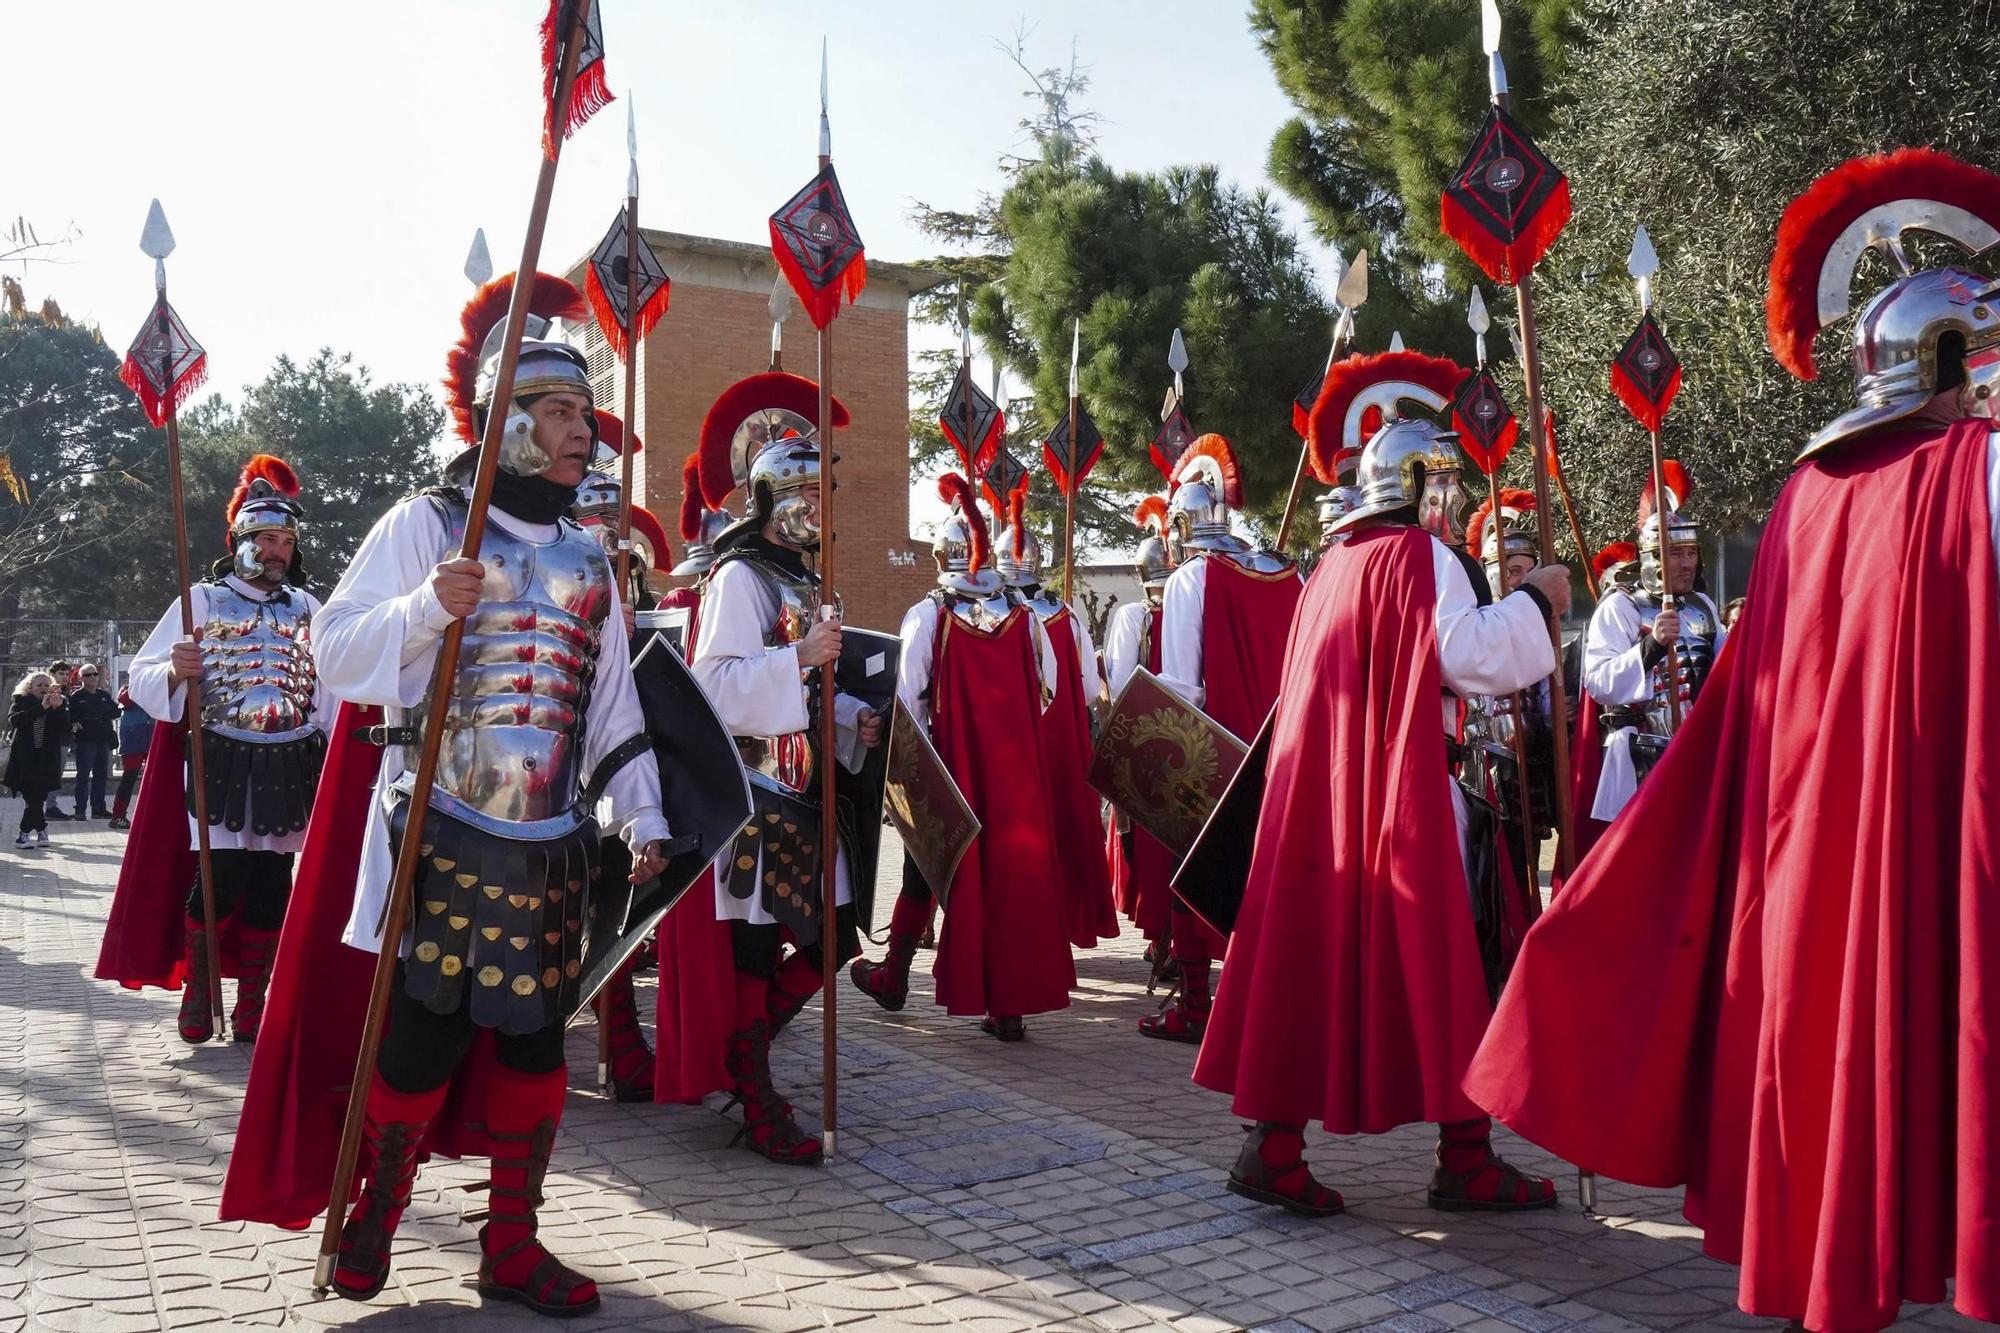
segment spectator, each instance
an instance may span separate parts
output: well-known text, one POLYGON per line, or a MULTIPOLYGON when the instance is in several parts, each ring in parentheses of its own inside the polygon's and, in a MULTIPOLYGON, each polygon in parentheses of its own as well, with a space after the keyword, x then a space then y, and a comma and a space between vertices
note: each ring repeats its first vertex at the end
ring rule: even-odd
POLYGON ((1741 615, 1745 605, 1745 598, 1739 597, 1729 601, 1723 609, 1723 628, 1727 631, 1733 631, 1741 615))
MULTIPOLYGON (((69 817, 61 808, 61 749, 68 745, 70 738, 66 733, 56 748, 58 767, 57 781, 47 797, 45 812, 46 820, 67 821, 69 817)), ((49 665, 48 674, 52 677, 55 691, 66 700, 75 681, 73 668, 65 659, 57 659, 49 665)))
POLYGON ((131 827, 126 814, 140 781, 156 721, 133 701, 127 689, 121 689, 117 699, 122 709, 119 719, 118 733, 121 776, 112 805, 112 816, 108 827, 117 830, 127 830, 131 827))
POLYGON ((61 741, 70 728, 66 702, 51 673, 39 672, 29 674, 16 688, 11 701, 9 721, 11 740, 4 776, 4 785, 24 798, 24 808, 15 846, 27 848, 31 831, 41 846, 48 846, 45 805, 50 792, 60 789, 62 772, 61 741))
POLYGON ((108 689, 102 687, 99 668, 87 663, 81 668, 79 687, 69 695, 68 705, 72 724, 76 773, 73 817, 80 821, 90 818, 106 819, 111 813, 106 805, 106 790, 112 753, 118 744, 118 704, 108 689))

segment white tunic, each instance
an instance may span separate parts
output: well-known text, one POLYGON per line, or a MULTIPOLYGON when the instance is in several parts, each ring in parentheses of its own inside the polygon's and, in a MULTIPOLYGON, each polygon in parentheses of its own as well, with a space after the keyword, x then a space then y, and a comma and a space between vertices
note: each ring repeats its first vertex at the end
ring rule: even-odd
MULTIPOLYGON (((188 641, 182 632, 180 600, 175 598, 130 663, 128 686, 131 696, 144 712, 164 723, 178 723, 182 718, 187 684, 169 685, 172 645, 188 641)), ((210 849, 295 853, 303 846, 305 833, 302 829, 280 835, 260 835, 253 832, 254 816, 237 832, 215 823, 209 827, 210 849)), ((328 730, 332 708, 322 678, 316 680, 311 715, 323 733, 328 730)), ((321 605, 310 593, 294 588, 289 595, 303 600, 313 617, 311 632, 316 663, 318 659, 321 605)), ((191 587, 189 599, 197 628, 208 620, 207 585, 198 582, 191 587)), ((252 601, 269 601, 274 595, 231 574, 224 579, 234 592, 252 601)), ((190 847, 198 846, 194 818, 188 818, 190 847)), ((249 797, 254 809, 255 792, 249 797)))
MULTIPOLYGON (((931 686, 934 674, 937 619, 941 608, 927 597, 911 607, 902 620, 899 633, 901 643, 898 679, 898 696, 914 720, 929 730, 932 721, 931 686)), ((1052 705, 1055 692, 1061 689, 1053 647, 1039 619, 1030 612, 1029 619, 1039 657, 1039 678, 1045 682, 1051 682, 1050 699, 1042 708, 1052 705)))
MULTIPOLYGON (((1079 684, 1087 707, 1099 700, 1104 692, 1104 679, 1098 667, 1095 647, 1083 617, 1072 606, 1069 619, 1072 630, 1072 637, 1079 664, 1079 684)), ((1046 629, 1047 620, 1037 610, 1037 615, 1046 629)))
MULTIPOLYGON (((732 734, 743 737, 775 737, 805 731, 810 724, 808 697, 817 687, 817 673, 800 665, 797 645, 766 646, 765 635, 782 610, 776 589, 744 560, 721 563, 706 584, 699 612, 699 630, 691 672, 732 734)), ((714 895, 716 917, 766 925, 775 923, 760 893, 741 900, 727 892, 727 873, 736 851, 732 842, 717 856, 714 895)), ((868 708, 863 700, 844 694, 836 696, 835 718, 838 761, 850 771, 858 771, 867 756, 859 734, 859 721, 868 708)), ((836 867, 836 902, 842 905, 853 901, 845 847, 838 848, 836 867)), ((756 873, 762 882, 762 848, 756 873)), ((817 801, 816 791, 805 798, 817 801)))
POLYGON ((1107 630, 1105 649, 1106 682, 1111 696, 1115 699, 1143 663, 1142 648, 1152 612, 1151 604, 1145 601, 1120 603, 1113 611, 1107 630))
MULTIPOLYGON (((1626 589, 1607 590, 1594 612, 1585 636, 1582 662, 1583 686, 1601 707, 1629 706, 1644 703, 1651 695, 1651 673, 1645 662, 1645 647, 1654 613, 1640 605, 1626 589)), ((1623 727, 1606 736, 1599 783, 1594 795, 1591 817, 1606 822, 1615 818, 1636 793, 1638 776, 1630 745, 1635 728, 1623 727)), ((1713 601, 1701 593, 1690 593, 1684 600, 1700 600, 1717 629, 1713 652, 1719 655, 1726 636, 1713 601)))
MULTIPOLYGON (((433 567, 456 556, 434 502, 420 497, 400 503, 375 524, 312 627, 320 680, 333 695, 359 704, 409 709, 425 700, 440 640, 451 621, 429 587, 433 567)), ((595 677, 584 719, 583 774, 588 776, 611 749, 646 729, 631 671, 623 616, 615 587, 601 634, 595 677)), ((390 788, 417 758, 413 747, 387 748, 363 839, 360 879, 344 941, 369 953, 377 950, 396 849, 389 827, 390 788)), ((670 836, 660 805, 657 769, 643 758, 623 766, 605 788, 614 828, 636 853, 648 842, 670 836)), ((496 508, 490 511, 490 523, 524 542, 547 543, 557 539, 558 526, 525 522, 496 508)))
POLYGON ((1171 575, 1164 589, 1161 631, 1161 680, 1192 705, 1205 710, 1205 681, 1202 643, 1207 568, 1211 560, 1227 557, 1206 556, 1188 559, 1171 575))

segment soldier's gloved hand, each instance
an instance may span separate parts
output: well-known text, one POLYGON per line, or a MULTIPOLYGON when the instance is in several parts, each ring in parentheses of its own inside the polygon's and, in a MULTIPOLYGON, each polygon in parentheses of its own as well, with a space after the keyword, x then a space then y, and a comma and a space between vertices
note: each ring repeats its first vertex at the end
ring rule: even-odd
POLYGON ((638 856, 634 858, 632 869, 628 876, 628 881, 636 885, 651 879, 664 872, 667 865, 662 843, 657 839, 646 843, 638 856))
POLYGON ((199 645, 200 632, 197 628, 194 640, 175 642, 170 649, 170 685, 201 678, 204 673, 202 654, 199 645))
POLYGON ((862 712, 858 717, 857 726, 858 734, 864 746, 870 749, 878 747, 882 743, 884 729, 882 715, 873 709, 862 712))
POLYGON ((798 646, 798 660, 803 667, 815 668, 836 660, 840 656, 842 639, 842 623, 837 617, 815 623, 798 646))
POLYGON ((483 563, 475 559, 460 558, 441 563, 434 567, 430 580, 431 590, 440 607, 453 619, 461 619, 471 614, 478 604, 485 571, 483 563))
POLYGON ((1663 608, 1656 617, 1651 632, 1654 639, 1664 647, 1672 646, 1678 639, 1680 631, 1680 619, 1678 611, 1672 608, 1663 608))
POLYGON ((1571 605, 1571 589, 1570 576, 1567 567, 1559 564, 1539 565, 1527 574, 1522 582, 1534 588, 1545 598, 1554 613, 1559 616, 1566 615, 1571 605))

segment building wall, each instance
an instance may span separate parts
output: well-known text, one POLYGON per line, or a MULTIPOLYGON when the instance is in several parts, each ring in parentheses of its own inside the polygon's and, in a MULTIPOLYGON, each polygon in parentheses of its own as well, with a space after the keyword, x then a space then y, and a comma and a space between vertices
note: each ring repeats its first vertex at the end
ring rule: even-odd
MULTIPOLYGON (((894 633, 905 610, 933 584, 929 551, 909 537, 908 303, 911 287, 928 276, 902 266, 871 263, 869 287, 834 323, 834 392, 852 414, 850 427, 837 433, 835 584, 850 624, 894 633)), ((769 302, 777 267, 763 247, 643 232, 672 281, 671 308, 643 345, 636 391, 643 450, 635 461, 635 499, 657 514, 678 549, 682 462, 696 448, 702 420, 713 400, 735 380, 768 368, 771 325, 769 302)), ((816 332, 795 303, 784 326, 784 369, 816 378, 816 332)), ((623 373, 593 327, 586 338, 599 404, 622 413, 623 373)), ((681 581, 656 575, 655 585, 663 589, 681 581)), ((570 276, 581 282, 582 264, 570 276)))

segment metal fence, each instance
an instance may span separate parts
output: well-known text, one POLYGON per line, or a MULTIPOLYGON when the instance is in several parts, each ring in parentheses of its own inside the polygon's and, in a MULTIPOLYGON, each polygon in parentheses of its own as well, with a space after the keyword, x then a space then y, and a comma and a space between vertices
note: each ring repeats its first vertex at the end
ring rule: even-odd
POLYGON ((139 621, 19 618, 0 625, 0 692, 10 692, 28 672, 45 669, 57 659, 77 666, 90 661, 106 668, 113 683, 122 683, 121 672, 130 656, 141 646, 153 627, 151 622, 139 621))

